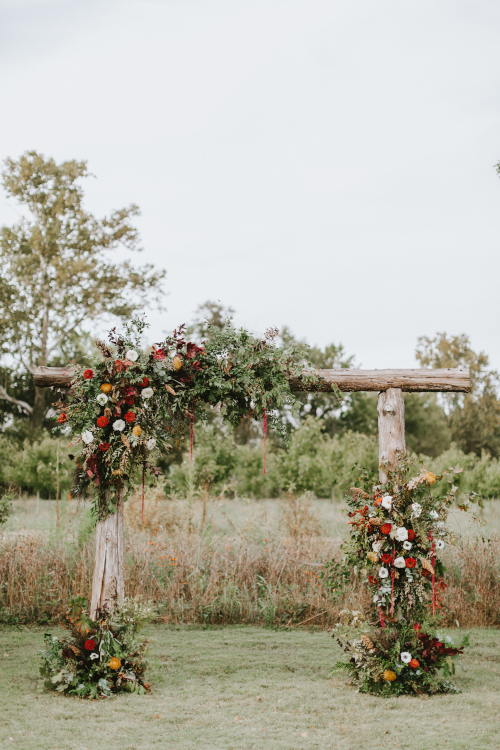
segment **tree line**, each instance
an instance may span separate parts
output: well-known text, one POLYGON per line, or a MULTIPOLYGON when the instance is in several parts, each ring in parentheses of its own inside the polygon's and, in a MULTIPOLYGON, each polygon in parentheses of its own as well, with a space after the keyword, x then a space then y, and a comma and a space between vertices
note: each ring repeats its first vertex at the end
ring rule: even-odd
MULTIPOLYGON (((20 450, 29 452, 29 446, 43 443, 46 453, 52 428, 51 403, 57 398, 47 389, 34 388, 32 373, 37 365, 57 366, 85 362, 92 349, 91 325, 110 326, 152 306, 164 306, 166 271, 147 264, 140 266, 123 257, 124 251, 130 254, 141 251, 140 238, 133 221, 140 211, 134 203, 100 219, 85 209, 83 182, 91 177, 86 161, 57 162, 31 150, 16 160, 6 159, 3 171, 3 187, 9 197, 16 200, 22 217, 14 224, 0 228, 0 250, 2 269, 0 283, 0 438, 20 450)), ((490 365, 487 353, 474 351, 467 334, 449 335, 443 332, 430 337, 424 335, 417 340, 416 359, 422 367, 470 367, 473 392, 469 394, 405 394, 407 444, 409 450, 435 458, 454 446, 465 454, 500 456, 500 426, 499 375, 490 365)), ((312 419, 322 434, 333 440, 352 433, 372 437, 377 435, 376 393, 347 393, 341 405, 327 393, 300 393, 295 413, 282 414, 290 434, 312 419)), ((333 343, 321 348, 296 339, 287 326, 280 333, 283 343, 299 343, 306 361, 319 368, 355 367, 355 356, 346 352, 342 345, 333 343)), ((200 341, 208 335, 208 323, 222 327, 235 311, 208 300, 197 308, 188 331, 193 340, 200 341)), ((250 445, 261 436, 261 426, 249 418, 243 421, 232 438, 236 445, 250 445)), ((182 462, 182 444, 169 457, 165 456, 164 467, 182 462)), ((213 439, 224 440, 217 428, 217 415, 215 411, 208 418, 214 426, 213 439)), ((271 438, 271 450, 288 450, 276 437, 271 438)))

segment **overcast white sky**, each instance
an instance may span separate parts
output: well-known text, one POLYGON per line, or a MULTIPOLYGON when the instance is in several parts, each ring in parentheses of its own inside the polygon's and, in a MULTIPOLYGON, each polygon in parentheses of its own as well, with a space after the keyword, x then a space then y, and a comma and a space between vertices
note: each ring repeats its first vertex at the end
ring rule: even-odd
MULTIPOLYGON (((208 298, 236 308, 236 322, 257 332, 285 324, 312 343, 341 342, 363 367, 413 367, 416 336, 441 331, 470 334, 474 348, 485 350, 500 369, 498 317, 500 270, 500 180, 493 167, 500 157, 500 5, 497 0, 163 0, 0 0, 0 158, 15 157, 34 148, 57 160, 86 159, 97 179, 87 181, 88 207, 99 216, 135 201, 143 211, 139 223, 145 251, 136 260, 167 268, 168 313, 151 316, 154 337, 191 317, 196 306, 208 298)), ((0 196, 0 223, 13 223, 19 214, 2 192, 0 196)))

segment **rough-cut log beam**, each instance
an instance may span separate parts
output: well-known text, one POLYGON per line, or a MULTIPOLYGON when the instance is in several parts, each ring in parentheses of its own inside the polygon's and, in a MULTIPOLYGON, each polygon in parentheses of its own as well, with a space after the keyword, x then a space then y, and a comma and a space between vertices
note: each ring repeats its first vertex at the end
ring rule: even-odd
MULTIPOLYGON (((397 388, 406 392, 470 392, 471 386, 469 370, 465 369, 420 369, 386 370, 328 369, 318 370, 319 381, 315 383, 310 383, 298 378, 290 380, 291 391, 330 391, 332 383, 337 384, 340 390, 345 392, 362 391, 385 391, 390 388, 397 388)), ((71 379, 71 370, 67 368, 36 367, 34 374, 34 382, 38 387, 59 386, 69 386, 71 379)))
POLYGON ((344 392, 365 391, 385 391, 390 388, 397 388, 406 392, 470 392, 471 387, 469 369, 417 369, 383 370, 333 369, 317 370, 320 382, 311 384, 299 379, 290 379, 291 391, 329 391, 333 382, 344 392))
POLYGON ((405 411, 403 395, 401 389, 391 388, 379 393, 378 404, 379 454, 379 477, 383 484, 387 478, 386 471, 394 468, 398 452, 402 455, 406 453, 405 432, 405 420, 404 415, 405 411))
POLYGON ((35 368, 34 374, 33 376, 35 385, 40 388, 54 386, 69 386, 72 378, 72 373, 70 367, 50 367, 40 366, 35 368))

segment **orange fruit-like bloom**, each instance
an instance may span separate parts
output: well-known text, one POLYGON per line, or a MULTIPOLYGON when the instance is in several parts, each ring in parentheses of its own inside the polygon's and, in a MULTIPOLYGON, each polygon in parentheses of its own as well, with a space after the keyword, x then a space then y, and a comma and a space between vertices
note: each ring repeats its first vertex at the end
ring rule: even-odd
POLYGON ((417 659, 412 658, 410 662, 409 661, 409 666, 415 669, 419 667, 420 665, 417 659))
POLYGON ((387 681, 391 682, 396 680, 396 674, 391 670, 386 669, 388 670, 384 670, 383 675, 383 679, 387 681))
POLYGON ((116 657, 112 657, 109 663, 109 667, 114 670, 115 670, 119 669, 121 665, 121 661, 116 657))
POLYGON ((64 413, 64 412, 60 414, 57 420, 58 423, 63 424, 68 420, 66 413, 64 413))
POLYGON ((132 434, 138 437, 140 436, 142 432, 142 428, 138 425, 135 425, 132 430, 132 434))
POLYGON ((103 393, 109 393, 112 389, 112 385, 109 383, 105 383, 101 384, 100 388, 103 393))
POLYGON ((434 474, 430 472, 426 471, 428 472, 425 472, 425 480, 427 484, 433 484, 436 482, 436 478, 434 474))
POLYGON ((124 419, 125 419, 126 422, 131 423, 135 420, 135 415, 132 411, 128 411, 125 415, 124 419))
POLYGON ((176 355, 173 360, 173 369, 175 370, 179 370, 182 366, 182 360, 176 355))

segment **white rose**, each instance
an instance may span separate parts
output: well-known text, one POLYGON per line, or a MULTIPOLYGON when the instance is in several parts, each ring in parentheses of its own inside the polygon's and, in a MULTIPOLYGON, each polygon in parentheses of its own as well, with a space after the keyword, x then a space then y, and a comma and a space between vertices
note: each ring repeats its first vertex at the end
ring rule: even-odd
POLYGON ((410 551, 412 547, 412 543, 409 541, 404 541, 403 543, 403 547, 404 549, 410 551))
POLYGON ((108 397, 104 393, 101 393, 97 396, 96 401, 101 405, 105 405, 107 402, 108 401, 108 397))
POLYGON ((137 351, 133 350, 130 350, 126 352, 126 359, 130 360, 130 361, 134 362, 138 359, 138 355, 137 351))
POLYGON ((379 540, 372 543, 372 548, 374 552, 379 553, 381 550, 383 546, 384 542, 384 540, 379 540))
POLYGON ((146 442, 146 446, 148 450, 152 450, 155 448, 156 444, 156 439, 154 438, 149 438, 146 442))
POLYGON ((151 398, 154 394, 154 392, 152 388, 148 387, 142 390, 142 398, 147 399, 151 398))
POLYGON ((397 557, 394 561, 394 566, 398 568, 405 568, 406 565, 404 557, 400 556, 401 557, 397 557))
POLYGON ((99 658, 99 655, 95 652, 91 654, 90 657, 91 660, 99 658))
POLYGON ((401 542, 406 541, 408 538, 408 532, 406 528, 404 527, 398 527, 396 531, 396 539, 401 542))
POLYGON ((391 510, 392 509, 393 497, 391 496, 384 496, 382 499, 381 504, 383 508, 387 510, 391 510))
POLYGON ((415 502, 416 503, 413 503, 411 507, 412 507, 413 515, 416 517, 420 516, 420 515, 422 511, 422 507, 419 503, 415 502))
POLYGON ((381 567, 378 574, 380 578, 384 578, 388 577, 388 571, 385 567, 381 567))
POLYGON ((82 439, 84 443, 89 444, 93 442, 94 438, 94 436, 92 432, 88 430, 85 430, 82 434, 82 439))
POLYGON ((378 603, 379 601, 379 596, 377 593, 375 596, 374 594, 373 601, 374 603, 378 603))
POLYGON ((410 653, 408 652, 401 652, 400 657, 402 662, 406 663, 407 664, 411 661, 412 657, 410 653))
POLYGON ((125 426, 125 421, 121 419, 117 419, 113 424, 113 429, 116 431, 123 431, 126 425, 125 426))
POLYGON ((443 540, 438 540, 436 543, 436 549, 441 550, 444 548, 445 544, 443 540))
POLYGON ((433 519, 437 519, 439 516, 438 512, 434 510, 431 510, 429 513, 429 514, 433 519))

